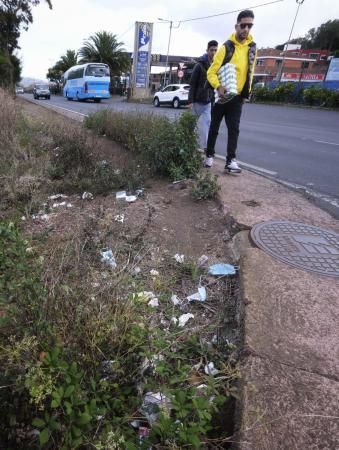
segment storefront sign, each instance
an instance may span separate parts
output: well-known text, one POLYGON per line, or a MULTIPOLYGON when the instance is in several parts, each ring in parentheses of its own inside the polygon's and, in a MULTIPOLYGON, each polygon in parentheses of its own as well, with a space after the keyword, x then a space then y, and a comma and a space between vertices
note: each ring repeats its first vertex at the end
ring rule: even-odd
POLYGON ((324 81, 324 79, 325 75, 320 73, 302 73, 304 74, 296 73, 283 73, 281 79, 281 81, 287 81, 296 82, 300 81, 305 82, 319 82, 324 81))

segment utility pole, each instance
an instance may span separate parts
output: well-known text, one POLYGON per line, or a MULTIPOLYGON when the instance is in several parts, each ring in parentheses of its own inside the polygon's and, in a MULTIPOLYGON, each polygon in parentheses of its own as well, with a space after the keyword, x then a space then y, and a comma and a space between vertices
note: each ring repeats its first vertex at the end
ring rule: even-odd
POLYGON ((169 35, 167 52, 166 59, 165 68, 164 83, 164 87, 166 84, 167 72, 169 55, 170 45, 171 40, 172 28, 179 28, 180 24, 180 22, 177 27, 173 27, 173 22, 174 21, 165 19, 159 18, 157 19, 162 22, 168 23, 170 24, 169 31, 169 35))
POLYGON ((294 27, 299 11, 300 6, 304 3, 304 0, 296 0, 297 6, 298 4, 296 14, 291 28, 288 40, 286 45, 286 49, 283 52, 283 57, 278 77, 278 81, 280 82, 282 77, 284 64, 286 56, 286 52, 288 47, 289 42, 290 42, 294 27))

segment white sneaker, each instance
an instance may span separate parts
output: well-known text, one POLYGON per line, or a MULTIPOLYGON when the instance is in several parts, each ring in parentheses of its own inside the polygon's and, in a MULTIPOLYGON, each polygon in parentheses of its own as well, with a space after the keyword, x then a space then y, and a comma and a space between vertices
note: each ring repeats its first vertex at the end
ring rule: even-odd
POLYGON ((206 157, 204 163, 204 167, 209 168, 211 168, 213 166, 214 158, 212 157, 206 157))
POLYGON ((241 168, 240 168, 236 159, 232 159, 230 163, 226 164, 225 169, 226 170, 232 173, 241 173, 241 168))

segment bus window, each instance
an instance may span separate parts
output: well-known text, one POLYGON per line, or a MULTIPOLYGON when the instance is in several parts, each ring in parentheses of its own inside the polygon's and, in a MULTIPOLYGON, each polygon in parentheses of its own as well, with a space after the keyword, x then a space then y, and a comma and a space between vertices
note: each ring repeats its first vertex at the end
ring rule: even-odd
POLYGON ((101 65, 90 65, 92 64, 88 65, 86 69, 85 76, 89 76, 100 77, 109 76, 109 69, 107 66, 101 65))

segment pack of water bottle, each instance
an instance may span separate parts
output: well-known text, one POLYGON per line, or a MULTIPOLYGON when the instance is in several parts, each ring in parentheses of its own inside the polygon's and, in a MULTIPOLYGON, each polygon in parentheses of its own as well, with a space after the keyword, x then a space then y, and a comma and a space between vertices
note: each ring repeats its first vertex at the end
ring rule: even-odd
POLYGON ((218 78, 221 86, 225 86, 227 90, 224 97, 219 97, 217 89, 215 91, 215 102, 224 103, 222 102, 228 101, 238 94, 237 89, 236 68, 235 64, 227 63, 225 65, 221 66, 218 72, 218 78))

